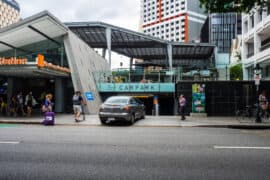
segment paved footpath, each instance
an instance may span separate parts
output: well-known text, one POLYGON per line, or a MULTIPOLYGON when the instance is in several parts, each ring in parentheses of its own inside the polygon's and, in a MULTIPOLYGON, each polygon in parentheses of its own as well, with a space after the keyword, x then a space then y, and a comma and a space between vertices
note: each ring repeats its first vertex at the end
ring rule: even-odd
MULTIPOLYGON (((270 121, 265 122, 261 123, 249 122, 240 122, 234 117, 193 117, 187 116, 187 119, 185 121, 181 121, 179 116, 146 116, 145 120, 140 120, 135 123, 134 126, 147 127, 220 127, 243 128, 255 128, 270 129, 270 121)), ((55 121, 55 125, 61 125, 84 126, 102 126, 99 120, 98 115, 86 115, 86 120, 78 123, 75 122, 72 114, 56 114, 55 121)), ((4 123, 9 124, 14 123, 19 124, 17 123, 28 124, 39 124, 43 121, 43 117, 41 114, 40 116, 30 117, 0 117, 0 123, 4 123)))

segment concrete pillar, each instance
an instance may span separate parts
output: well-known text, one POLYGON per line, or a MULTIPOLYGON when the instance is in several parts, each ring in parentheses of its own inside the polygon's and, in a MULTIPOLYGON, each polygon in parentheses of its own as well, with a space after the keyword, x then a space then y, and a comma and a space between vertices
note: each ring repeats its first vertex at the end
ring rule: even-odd
POLYGON ((243 75, 243 80, 248 80, 248 69, 244 67, 243 63, 242 65, 243 75))
POLYGON ((254 55, 258 54, 260 52, 261 44, 261 38, 258 33, 254 32, 254 55))
POLYGON ((102 50, 102 57, 105 58, 106 56, 106 49, 104 47, 102 50))
POLYGON ((64 93, 64 89, 63 85, 64 87, 63 79, 59 78, 56 78, 55 81, 55 112, 64 112, 64 106, 65 102, 64 97, 65 99, 64 93))
POLYGON ((130 64, 129 69, 131 72, 133 63, 133 58, 130 58, 130 64))
POLYGON ((177 95, 174 99, 174 115, 178 115, 178 108, 179 110, 178 103, 178 99, 177 95))
POLYGON ((111 28, 106 28, 106 37, 107 45, 109 60, 109 65, 111 69, 111 28))
POLYGON ((63 68, 64 64, 64 48, 62 43, 60 50, 61 50, 61 64, 60 64, 63 68))
POLYGON ((267 16, 267 7, 266 9, 262 11, 262 21, 264 21, 264 20, 267 16))
POLYGON ((14 78, 10 78, 10 76, 7 80, 8 85, 7 88, 7 104, 8 106, 11 102, 11 99, 12 95, 16 95, 14 94, 18 92, 13 92, 14 88, 14 78))

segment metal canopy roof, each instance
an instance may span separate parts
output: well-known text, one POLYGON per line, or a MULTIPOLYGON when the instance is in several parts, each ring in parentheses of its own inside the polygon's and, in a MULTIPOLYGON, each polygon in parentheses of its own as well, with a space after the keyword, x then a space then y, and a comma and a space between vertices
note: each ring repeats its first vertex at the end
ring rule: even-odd
POLYGON ((15 49, 22 51, 25 51, 21 47, 31 44, 39 42, 45 40, 49 40, 55 43, 59 43, 53 39, 55 38, 67 34, 68 28, 66 27, 50 13, 46 11, 40 13, 30 17, 4 28, 0 29, 0 53, 8 50, 15 49))
POLYGON ((189 59, 198 59, 205 60, 209 59, 212 55, 214 51, 215 46, 210 44, 202 43, 183 43, 171 42, 156 38, 140 33, 126 29, 99 22, 72 22, 68 23, 65 23, 70 29, 93 48, 107 48, 106 33, 107 28, 111 29, 111 49, 116 52, 127 56, 133 58, 148 60, 167 59, 168 56, 167 51, 167 45, 170 44, 172 45, 172 55, 174 60, 189 59))
POLYGON ((28 65, 21 65, 13 66, 15 65, 9 66, 5 66, 1 65, 0 68, 0 76, 15 77, 37 77, 45 78, 62 77, 70 77, 70 74, 65 72, 55 70, 46 68, 38 68, 37 65, 32 65, 26 64, 28 65))
MULTIPOLYGON (((40 13, 25 19, 9 26, 4 28, 0 29, 0 53, 3 55, 16 49, 14 56, 19 55, 23 52, 30 55, 33 49, 37 49, 44 48, 44 46, 48 47, 48 43, 45 44, 40 42, 44 42, 47 40, 56 45, 60 45, 59 37, 63 36, 68 33, 68 28, 60 22, 60 21, 47 11, 44 11, 40 13), (39 43, 39 47, 33 47, 34 43, 39 43)), ((51 77, 70 77, 70 74, 68 73, 46 68, 39 69, 36 65, 29 64, 24 65, 0 65, 0 76, 21 77, 42 77, 46 78, 51 77)))

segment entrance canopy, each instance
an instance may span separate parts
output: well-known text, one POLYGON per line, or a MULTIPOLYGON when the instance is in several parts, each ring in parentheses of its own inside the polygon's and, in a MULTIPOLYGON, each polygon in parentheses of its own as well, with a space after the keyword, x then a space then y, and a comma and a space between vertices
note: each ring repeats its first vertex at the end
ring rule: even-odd
POLYGON ((5 28, 0 29, 0 53, 9 50, 16 50, 26 52, 33 51, 33 49, 28 49, 23 47, 25 46, 46 40, 50 40, 56 44, 61 44, 53 39, 67 34, 68 28, 66 27, 52 15, 48 11, 43 11, 43 12, 25 19, 5 28))
POLYGON ((97 48, 110 49, 115 52, 126 56, 132 58, 142 59, 146 61, 151 61, 156 60, 160 63, 166 64, 170 63, 170 57, 173 65, 180 64, 176 61, 185 61, 185 64, 194 64, 194 61, 200 60, 201 61, 206 61, 210 59, 213 55, 215 46, 210 44, 202 43, 189 43, 171 42, 149 36, 141 33, 118 27, 104 23, 98 22, 72 22, 68 23, 65 23, 69 28, 83 40, 93 48, 97 48))
MULTIPOLYGON (((60 38, 68 33, 68 28, 64 25, 57 19, 53 15, 46 11, 42 12, 18 22, 10 26, 0 29, 0 76, 21 77, 69 77, 70 73, 61 70, 60 65, 57 69, 49 68, 38 68, 36 60, 37 54, 42 53, 47 49, 52 49, 52 47, 61 47, 63 43, 60 38), (25 60, 24 64, 15 62, 22 58, 26 59, 25 60)), ((54 67, 52 62, 50 66, 54 67)))
POLYGON ((0 76, 14 77, 25 78, 34 78, 32 77, 39 78, 46 78, 63 77, 68 77, 70 76, 69 73, 48 68, 39 68, 34 64, 29 64, 27 65, 8 66, 0 66, 0 76))

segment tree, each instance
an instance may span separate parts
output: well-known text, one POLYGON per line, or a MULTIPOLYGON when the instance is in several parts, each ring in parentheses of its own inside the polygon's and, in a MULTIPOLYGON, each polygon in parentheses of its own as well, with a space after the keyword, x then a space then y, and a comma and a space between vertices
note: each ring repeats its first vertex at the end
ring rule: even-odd
POLYGON ((243 78, 242 64, 240 64, 230 67, 230 80, 242 80, 243 78))
POLYGON ((270 4, 270 0, 200 0, 200 7, 205 7, 206 11, 206 12, 213 13, 220 13, 235 12, 240 13, 244 12, 245 13, 249 13, 252 9, 254 6, 259 7, 262 9, 269 6, 270 4))

